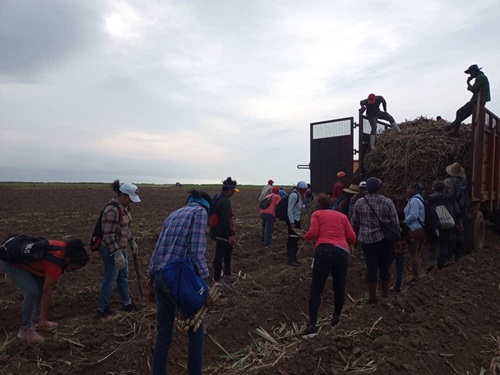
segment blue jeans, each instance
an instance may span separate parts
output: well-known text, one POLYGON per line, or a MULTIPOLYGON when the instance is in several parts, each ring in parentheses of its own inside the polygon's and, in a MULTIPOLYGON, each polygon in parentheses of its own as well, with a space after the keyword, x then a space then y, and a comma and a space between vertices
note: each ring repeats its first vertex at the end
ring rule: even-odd
POLYGON ((104 312, 108 307, 112 291, 116 283, 119 294, 124 305, 128 305, 131 304, 131 299, 128 284, 128 255, 126 251, 123 254, 126 260, 126 266, 123 270, 116 269, 114 257, 108 248, 101 246, 99 252, 103 261, 104 273, 102 284, 99 296, 98 309, 100 312, 104 312))
POLYGON ((268 246, 270 245, 272 241, 272 237, 273 229, 276 218, 270 214, 268 213, 261 213, 260 216, 262 220, 262 224, 263 242, 264 246, 268 246))
POLYGON ((391 259, 391 265, 393 261, 395 261, 396 273, 396 277, 394 289, 397 293, 401 291, 402 282, 404 274, 405 261, 406 257, 405 255, 393 255, 391 259))
MULTIPOLYGON (((154 277, 154 282, 155 298, 157 309, 157 336, 153 361, 153 375, 165 375, 167 372, 167 363, 168 354, 173 338, 174 321, 176 313, 176 307, 170 297, 170 290, 161 273, 157 272, 154 277)), ((204 329, 203 322, 195 333, 191 327, 188 332, 189 339, 188 360, 188 375, 194 375, 202 374, 202 363, 204 339, 204 329)))
POLYGON ((39 320, 41 299, 45 278, 34 275, 22 268, 13 267, 11 264, 3 262, 3 269, 10 280, 23 292, 22 315, 22 320, 21 329, 26 330, 39 320))

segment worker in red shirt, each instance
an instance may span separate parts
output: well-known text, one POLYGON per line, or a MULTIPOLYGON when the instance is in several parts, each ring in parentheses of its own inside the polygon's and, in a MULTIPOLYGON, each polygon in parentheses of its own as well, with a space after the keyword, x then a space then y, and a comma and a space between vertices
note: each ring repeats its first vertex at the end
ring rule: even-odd
POLYGON ((333 201, 333 205, 332 209, 336 210, 341 200, 341 197, 344 191, 346 174, 344 171, 339 171, 336 176, 337 176, 337 179, 333 186, 331 197, 332 203, 333 201))
POLYGON ((318 198, 319 209, 312 214, 310 228, 306 235, 299 235, 301 239, 309 241, 315 240, 315 252, 310 290, 309 305, 309 325, 303 333, 303 338, 310 338, 318 334, 318 329, 316 325, 321 296, 326 282, 330 274, 332 275, 334 292, 334 312, 331 323, 335 327, 339 322, 345 299, 345 290, 350 250, 350 245, 356 244, 356 235, 346 215, 334 210, 329 210, 329 197, 325 194, 321 194, 318 198))
POLYGON ((81 268, 87 264, 89 257, 82 241, 78 239, 73 239, 65 243, 61 241, 53 240, 47 241, 54 251, 49 251, 49 255, 43 259, 24 264, 17 264, 5 262, 1 262, 6 275, 23 293, 22 314, 22 324, 17 336, 31 344, 41 343, 44 339, 37 331, 52 331, 56 329, 58 324, 54 322, 48 321, 48 312, 53 290, 60 276, 66 271, 70 272, 81 268))

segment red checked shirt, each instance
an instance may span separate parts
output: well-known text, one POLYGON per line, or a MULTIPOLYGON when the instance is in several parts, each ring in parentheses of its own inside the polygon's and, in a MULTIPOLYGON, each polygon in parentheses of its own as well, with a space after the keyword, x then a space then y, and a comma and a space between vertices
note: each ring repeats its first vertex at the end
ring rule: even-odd
POLYGON ((129 229, 132 219, 130 214, 128 208, 120 204, 117 198, 113 198, 110 202, 117 202, 119 209, 113 205, 106 206, 103 212, 102 220, 101 224, 103 233, 103 238, 102 242, 105 247, 109 248, 112 253, 118 250, 127 250, 128 242, 133 236, 129 229), (118 210, 121 210, 121 216, 120 214, 118 210))
POLYGON ((359 228, 358 241, 362 243, 375 243, 380 241, 385 237, 380 226, 379 220, 386 222, 391 222, 399 226, 399 222, 396 209, 392 201, 388 198, 379 194, 367 194, 364 198, 360 198, 355 204, 351 220, 352 225, 355 229, 359 228), (366 201, 367 198, 373 210, 369 206, 366 201))
POLYGON ((409 230, 408 234, 406 236, 402 236, 401 240, 399 242, 399 246, 394 246, 393 250, 393 254, 396 256, 403 256, 407 254, 408 243, 413 243, 414 241, 413 231, 409 230))

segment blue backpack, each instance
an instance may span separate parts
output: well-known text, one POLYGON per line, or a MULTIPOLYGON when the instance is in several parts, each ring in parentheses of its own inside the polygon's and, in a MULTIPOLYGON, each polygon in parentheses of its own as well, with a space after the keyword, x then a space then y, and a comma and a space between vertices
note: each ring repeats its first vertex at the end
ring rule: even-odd
POLYGON ((177 307, 184 313, 189 316, 193 316, 202 308, 206 301, 208 288, 205 282, 196 272, 193 264, 190 258, 186 256, 183 258, 175 259, 168 262, 162 269, 162 274, 164 279, 170 288, 172 298, 177 307))

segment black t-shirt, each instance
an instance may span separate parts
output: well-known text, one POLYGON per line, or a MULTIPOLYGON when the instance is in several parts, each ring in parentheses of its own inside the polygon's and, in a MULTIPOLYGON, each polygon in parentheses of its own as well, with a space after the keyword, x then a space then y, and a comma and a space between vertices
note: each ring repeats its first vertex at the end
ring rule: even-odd
POLYGON ((360 102, 360 105, 366 107, 367 109, 367 116, 377 115, 380 111, 380 103, 381 105, 385 101, 383 97, 381 96, 375 96, 375 102, 371 104, 369 102, 368 104, 368 99, 365 99, 360 102))

